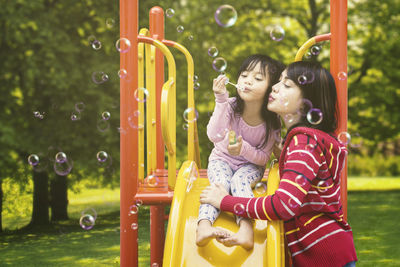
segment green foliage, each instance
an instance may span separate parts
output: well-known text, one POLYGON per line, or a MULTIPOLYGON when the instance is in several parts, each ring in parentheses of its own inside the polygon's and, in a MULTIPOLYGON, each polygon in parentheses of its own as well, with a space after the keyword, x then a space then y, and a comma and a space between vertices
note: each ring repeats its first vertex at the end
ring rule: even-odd
POLYGON ((355 154, 350 154, 348 160, 348 174, 351 176, 400 176, 400 156, 385 156, 380 153, 376 153, 370 156, 355 154))

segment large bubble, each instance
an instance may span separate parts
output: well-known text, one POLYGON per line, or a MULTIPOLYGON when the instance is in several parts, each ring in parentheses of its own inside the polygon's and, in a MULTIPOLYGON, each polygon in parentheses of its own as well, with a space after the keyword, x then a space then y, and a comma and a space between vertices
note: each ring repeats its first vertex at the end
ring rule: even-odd
POLYGON ((214 16, 215 20, 219 26, 224 27, 230 27, 234 25, 236 23, 237 19, 237 13, 235 9, 235 8, 230 5, 222 5, 216 10, 214 16))
POLYGON ((270 31, 270 38, 274 41, 280 41, 284 39, 285 35, 285 31, 281 26, 277 25, 274 25, 270 31))
POLYGON ((121 53, 125 53, 129 51, 131 46, 131 42, 126 38, 120 38, 116 43, 116 47, 117 51, 121 53))
POLYGON ((225 59, 221 57, 218 57, 214 59, 212 65, 214 70, 215 70, 219 72, 221 72, 225 71, 227 67, 227 63, 225 59))

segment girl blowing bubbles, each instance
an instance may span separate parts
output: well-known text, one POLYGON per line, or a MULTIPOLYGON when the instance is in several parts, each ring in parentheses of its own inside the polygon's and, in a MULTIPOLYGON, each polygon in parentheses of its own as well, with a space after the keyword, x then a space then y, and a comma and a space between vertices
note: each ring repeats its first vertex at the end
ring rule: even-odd
MULTIPOLYGON (((354 266, 357 259, 351 229, 348 223, 344 220, 340 195, 340 175, 347 153, 346 147, 339 142, 333 132, 337 129, 336 112, 337 98, 335 84, 331 74, 317 63, 309 62, 296 62, 289 65, 282 74, 279 82, 272 87, 272 91, 269 96, 268 109, 278 114, 284 121, 288 128, 288 132, 279 161, 280 184, 278 190, 271 196, 256 198, 230 196, 224 187, 220 185, 211 185, 204 190, 200 197, 200 202, 210 204, 225 211, 234 212, 234 206, 239 203, 247 208, 242 217, 269 220, 283 220, 288 246, 294 266, 354 266), (305 117, 310 106, 305 104, 305 99, 311 100, 313 108, 319 109, 324 117, 314 118, 322 115, 318 112, 305 117), (306 75, 308 82, 304 82, 302 75, 306 75)), ((220 242, 230 246, 232 237, 220 237, 220 242)))
MULTIPOLYGON (((221 75, 214 79, 213 88, 216 100, 215 108, 207 127, 207 134, 210 140, 214 143, 214 147, 209 158, 208 171, 208 176, 211 184, 218 183, 228 192, 235 196, 248 197, 254 197, 251 188, 263 177, 264 167, 269 159, 275 143, 273 132, 280 128, 279 117, 265 108, 268 102, 268 97, 274 84, 278 81, 279 75, 284 68, 283 64, 264 55, 252 55, 245 60, 239 70, 238 86, 237 96, 230 98, 225 86, 228 81, 226 76, 221 75), (229 130, 234 131, 238 137, 236 142, 229 142, 229 130)), ((230 237, 224 244, 228 246, 239 245, 247 249, 253 248, 253 228, 251 220, 237 217, 237 222, 239 226, 239 231, 231 236, 227 231, 212 226, 220 211, 211 205, 205 203, 200 206, 196 236, 196 242, 198 246, 205 246, 214 236, 218 239, 230 237)))

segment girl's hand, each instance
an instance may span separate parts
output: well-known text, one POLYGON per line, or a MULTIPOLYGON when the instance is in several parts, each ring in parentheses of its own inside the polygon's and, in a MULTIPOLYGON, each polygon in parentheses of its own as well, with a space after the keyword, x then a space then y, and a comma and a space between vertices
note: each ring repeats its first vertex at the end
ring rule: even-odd
POLYGON ((240 154, 241 149, 242 145, 242 136, 239 136, 235 144, 228 144, 228 145, 227 149, 229 154, 233 156, 239 156, 240 154))
POLYGON ((219 75, 218 77, 213 80, 213 90, 215 94, 223 94, 227 91, 226 88, 226 82, 228 78, 224 75, 219 75))
POLYGON ((223 198, 227 195, 229 195, 229 194, 224 187, 220 184, 210 184, 212 185, 206 187, 203 191, 200 196, 200 203, 205 204, 209 204, 219 209, 223 198))

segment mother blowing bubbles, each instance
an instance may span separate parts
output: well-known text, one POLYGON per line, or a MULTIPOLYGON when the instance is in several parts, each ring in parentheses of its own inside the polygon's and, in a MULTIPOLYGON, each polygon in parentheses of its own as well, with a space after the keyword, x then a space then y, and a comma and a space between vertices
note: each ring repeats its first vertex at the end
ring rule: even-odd
MULTIPOLYGON (((357 259, 353 239, 352 231, 348 223, 344 220, 340 195, 340 173, 343 167, 347 153, 346 147, 339 142, 334 132, 337 127, 337 97, 335 83, 330 73, 316 62, 301 62, 293 62, 282 72, 279 82, 272 87, 267 109, 279 115, 288 130, 284 142, 279 161, 279 168, 280 180, 279 187, 275 193, 269 196, 248 198, 231 196, 220 184, 212 184, 205 189, 200 196, 200 202, 210 204, 223 211, 234 212, 235 205, 242 204, 246 209, 242 217, 266 220, 284 220, 285 235, 293 266, 354 266, 357 259)), ((226 245, 232 244, 231 235, 216 240, 226 245)))

